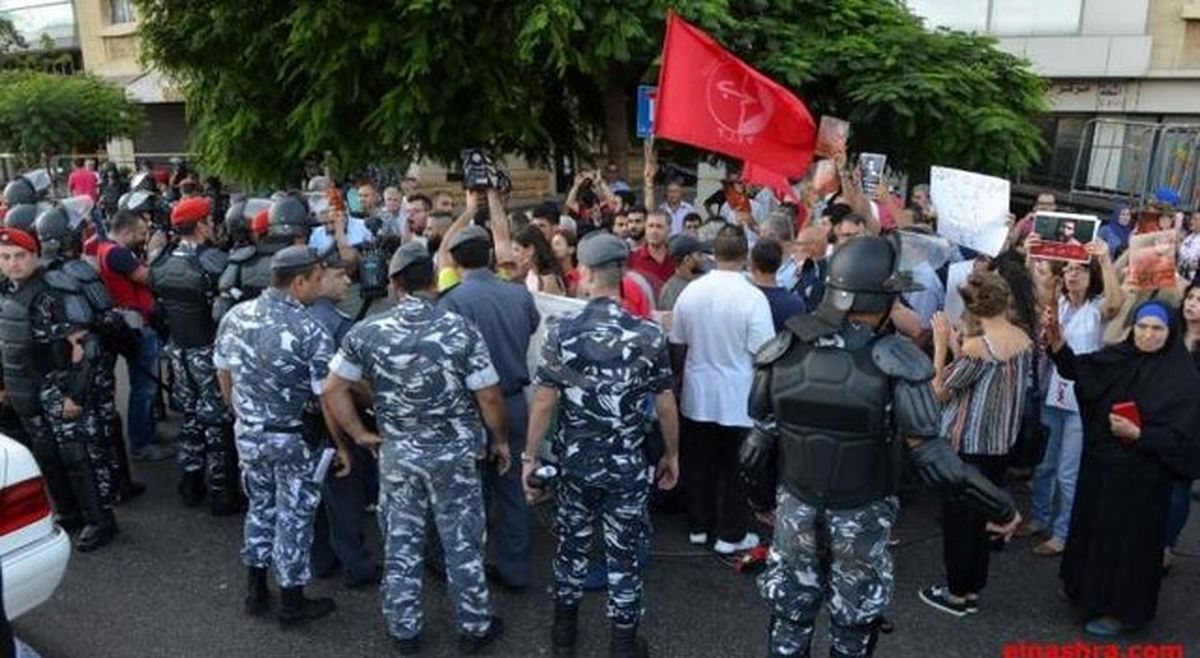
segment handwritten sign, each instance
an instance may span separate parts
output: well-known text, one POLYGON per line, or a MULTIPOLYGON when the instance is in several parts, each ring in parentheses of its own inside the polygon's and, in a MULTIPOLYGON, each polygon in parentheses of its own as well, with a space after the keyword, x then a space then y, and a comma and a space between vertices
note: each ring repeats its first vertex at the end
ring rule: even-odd
POLYGON ((1140 290, 1149 290, 1171 288, 1175 285, 1176 275, 1176 233, 1168 230, 1144 234, 1135 234, 1130 237, 1128 280, 1140 290))
POLYGON ((1004 179, 951 168, 935 166, 931 168, 930 187, 931 198, 938 220, 938 233, 952 242, 992 257, 997 256, 1002 249, 1007 235, 1010 192, 1010 182, 1004 179))

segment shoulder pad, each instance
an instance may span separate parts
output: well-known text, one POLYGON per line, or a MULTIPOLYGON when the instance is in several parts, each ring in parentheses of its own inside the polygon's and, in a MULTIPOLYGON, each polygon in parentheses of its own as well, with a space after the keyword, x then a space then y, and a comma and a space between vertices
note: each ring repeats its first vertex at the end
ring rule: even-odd
POLYGON ((224 270, 228 262, 229 258, 223 251, 216 249, 204 249, 199 252, 199 261, 205 272, 211 275, 220 275, 224 270))
POLYGON ((73 277, 60 269, 56 269, 45 272, 44 276, 44 280, 49 287, 55 290, 70 293, 78 293, 81 289, 80 283, 73 277))
POLYGON ((871 355, 876 366, 888 376, 912 382, 925 382, 934 376, 933 365, 929 357, 907 338, 894 334, 889 334, 878 339, 873 345, 871 355))
POLYGON ((251 245, 246 245, 234 249, 228 256, 228 261, 234 263, 243 263, 249 261, 258 254, 257 250, 255 246, 251 245))
POLYGON ((794 316, 785 323, 785 327, 788 332, 794 334, 806 343, 811 343, 824 336, 830 335, 838 331, 840 325, 830 322, 818 312, 812 312, 801 315, 794 316))
POLYGON ((77 280, 83 282, 87 282, 99 280, 99 272, 91 265, 81 260, 71 260, 64 263, 61 269, 68 274, 77 280))
POLYGON ((760 367, 767 366, 781 358, 792 346, 794 334, 788 331, 783 331, 776 335, 776 337, 764 344, 758 351, 755 356, 755 366, 760 367))

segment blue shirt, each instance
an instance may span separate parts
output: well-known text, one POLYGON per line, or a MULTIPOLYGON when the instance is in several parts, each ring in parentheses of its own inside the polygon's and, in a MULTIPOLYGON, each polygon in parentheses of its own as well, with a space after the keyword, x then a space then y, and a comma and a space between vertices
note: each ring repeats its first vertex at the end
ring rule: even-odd
POLYGON ((463 316, 475 324, 482 335, 500 379, 501 388, 506 396, 520 392, 530 382, 527 361, 527 353, 531 337, 539 325, 540 315, 531 294, 523 285, 502 281, 487 269, 465 271, 461 282, 442 297, 439 306, 463 316))
POLYGON ((340 346, 345 335, 353 323, 347 315, 338 310, 333 301, 322 297, 308 307, 308 311, 319 324, 323 327, 333 340, 335 347, 340 346))
POLYGON ((766 297, 769 304, 776 333, 781 333, 787 320, 794 316, 807 312, 806 302, 798 295, 782 287, 776 286, 757 286, 766 297))

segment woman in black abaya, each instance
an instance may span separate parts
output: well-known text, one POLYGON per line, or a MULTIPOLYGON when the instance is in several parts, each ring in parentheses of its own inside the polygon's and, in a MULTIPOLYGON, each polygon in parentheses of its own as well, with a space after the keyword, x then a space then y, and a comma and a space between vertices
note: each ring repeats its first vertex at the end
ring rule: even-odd
POLYGON ((1085 632, 1110 638, 1140 627, 1153 618, 1157 604, 1168 507, 1173 483, 1178 477, 1200 477, 1200 445, 1196 440, 1200 417, 1195 400, 1200 387, 1200 377, 1182 341, 1182 330, 1170 307, 1153 300, 1136 308, 1134 328, 1125 342, 1079 357, 1064 342, 1056 314, 1048 313, 1045 324, 1046 342, 1061 375, 1073 380, 1084 423, 1084 446, 1070 531, 1060 569, 1064 594, 1087 613, 1085 632), (1112 412, 1115 404, 1134 402, 1140 419, 1140 426, 1112 412))

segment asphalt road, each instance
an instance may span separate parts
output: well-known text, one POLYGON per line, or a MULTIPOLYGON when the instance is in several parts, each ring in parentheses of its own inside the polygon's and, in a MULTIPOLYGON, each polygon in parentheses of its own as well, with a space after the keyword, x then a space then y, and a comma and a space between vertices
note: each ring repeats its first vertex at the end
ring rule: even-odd
MULTIPOLYGON (((335 597, 340 609, 332 616, 306 628, 283 631, 274 622, 249 619, 240 612, 243 572, 237 556, 242 531, 239 518, 212 518, 202 509, 184 509, 173 492, 174 465, 163 462, 137 465, 138 477, 151 486, 148 495, 118 510, 122 533, 112 545, 92 555, 74 554, 64 582, 49 602, 14 623, 17 634, 48 658, 125 658, 147 656, 251 656, 255 658, 390 655, 393 650, 381 618, 377 589, 346 590, 337 579, 316 582, 311 591, 335 597)), ((920 586, 943 580, 936 500, 925 492, 906 501, 896 533, 896 595, 889 615, 897 631, 881 638, 878 656, 1000 656, 1005 644, 1020 641, 1066 643, 1084 639, 1070 607, 1056 596, 1056 561, 1032 556, 1029 540, 1017 540, 994 558, 980 613, 959 620, 927 607, 915 595, 920 586)), ((659 656, 765 656, 766 611, 758 598, 753 579, 688 546, 681 517, 663 514, 656 518, 655 555, 647 575, 644 633, 659 656)), ((552 540, 544 507, 535 515, 535 587, 519 595, 493 590, 495 610, 507 620, 507 634, 489 653, 498 656, 547 656, 551 601, 546 593, 552 540)), ((1129 642, 1184 643, 1188 655, 1200 655, 1200 557, 1183 557, 1164 583, 1156 621, 1129 642)), ((443 583, 425 579, 425 655, 454 655, 456 645, 443 583)), ((607 634, 601 594, 589 594, 582 614, 582 656, 607 655, 607 634)), ((1196 511, 1179 549, 1193 556, 1200 553, 1200 509, 1196 511)), ((814 655, 827 655, 822 638, 814 655)))

